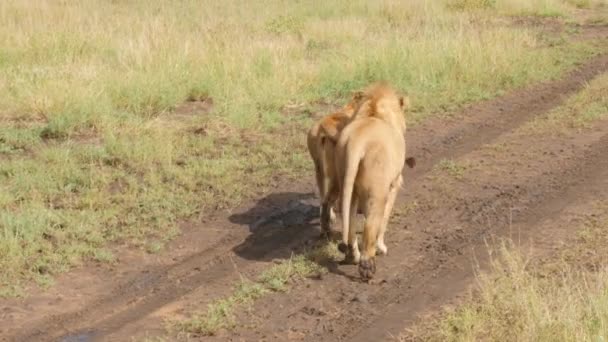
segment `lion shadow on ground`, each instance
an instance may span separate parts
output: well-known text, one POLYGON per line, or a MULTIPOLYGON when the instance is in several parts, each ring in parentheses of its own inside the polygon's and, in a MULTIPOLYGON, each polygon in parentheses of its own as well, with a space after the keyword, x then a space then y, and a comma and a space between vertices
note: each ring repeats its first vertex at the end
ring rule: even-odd
POLYGON ((245 241, 235 247, 233 251, 239 256, 248 260, 266 261, 289 258, 292 254, 299 253, 301 249, 320 235, 319 220, 319 210, 317 196, 313 193, 284 192, 270 194, 259 200, 256 205, 243 212, 230 215, 228 221, 248 227, 250 234, 245 241))
MULTIPOLYGON (((252 207, 243 212, 235 213, 228 217, 230 222, 246 226, 251 234, 240 244, 232 249, 238 256, 248 260, 263 261, 275 261, 288 259, 294 255, 304 253, 330 242, 326 238, 321 236, 318 201, 317 196, 313 193, 282 192, 270 194, 261 199, 252 207)), ((359 279, 344 271, 342 263, 334 260, 316 261, 331 273, 354 280, 359 279)), ((340 232, 333 230, 331 240, 339 240, 340 232)))

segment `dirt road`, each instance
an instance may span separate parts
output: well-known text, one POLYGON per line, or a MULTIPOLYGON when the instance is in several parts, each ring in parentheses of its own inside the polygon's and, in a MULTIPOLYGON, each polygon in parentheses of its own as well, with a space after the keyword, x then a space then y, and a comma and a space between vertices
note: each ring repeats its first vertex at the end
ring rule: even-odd
MULTIPOLYGON (((285 341, 289 340, 334 341, 348 338, 352 341, 389 340, 408 327, 417 317, 457 298, 474 280, 474 266, 477 262, 482 268, 487 259, 487 242, 495 237, 514 236, 518 239, 539 241, 540 245, 553 246, 568 234, 567 223, 592 202, 608 195, 608 122, 598 122, 590 129, 559 134, 540 134, 520 128, 536 118, 541 118, 599 74, 608 71, 608 54, 591 59, 559 80, 535 85, 492 100, 473 105, 450 117, 430 119, 408 131, 408 152, 418 159, 416 169, 406 171, 404 188, 401 192, 387 238, 389 254, 379 258, 378 283, 372 285, 359 282, 355 266, 334 266, 323 279, 297 282, 290 292, 270 295, 256 302, 253 308, 239 314, 237 329, 212 337, 199 337, 203 340, 285 341)), ((316 202, 312 177, 297 184, 279 184, 277 189, 284 189, 230 213, 218 213, 212 217, 184 224, 184 235, 170 245, 168 254, 145 256, 123 254, 118 266, 90 266, 60 277, 52 289, 24 300, 4 300, 1 306, 0 334, 5 341, 129 341, 132 336, 142 337, 164 332, 162 321, 206 304, 231 292, 231 285, 242 276, 253 276, 274 260, 288 257, 316 240, 319 233, 316 202)))

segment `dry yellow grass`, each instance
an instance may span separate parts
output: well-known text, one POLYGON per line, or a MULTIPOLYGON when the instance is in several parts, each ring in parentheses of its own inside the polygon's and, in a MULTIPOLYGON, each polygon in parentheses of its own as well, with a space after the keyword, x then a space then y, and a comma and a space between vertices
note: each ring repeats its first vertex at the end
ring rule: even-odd
MULTIPOLYGON (((6 76, 0 82, 0 111, 10 117, 46 119, 61 134, 80 128, 112 129, 126 121, 132 124, 171 109, 188 98, 214 97, 216 112, 241 124, 255 124, 276 119, 276 112, 285 104, 343 95, 373 78, 384 77, 411 92, 419 110, 434 109, 442 105, 490 96, 500 89, 551 73, 552 54, 544 50, 529 53, 537 44, 534 31, 492 24, 491 14, 448 10, 438 1, 412 2, 385 1, 376 3, 364 1, 323 3, 309 2, 296 4, 278 1, 247 3, 236 1, 182 1, 122 2, 84 1, 78 2, 11 0, 0 3, 0 39, 4 47, 0 56, 0 67, 6 76), (435 106, 437 94, 444 98, 435 106)), ((535 13, 548 6, 564 8, 563 1, 510 1, 490 1, 499 13, 535 13)))
POLYGON ((578 230, 575 238, 544 260, 535 259, 526 251, 516 247, 512 242, 506 241, 493 251, 490 269, 478 275, 474 294, 464 303, 458 307, 446 309, 437 320, 422 322, 411 331, 401 336, 399 340, 448 341, 533 341, 537 342, 568 341, 604 341, 608 336, 608 269, 605 264, 608 259, 608 237, 607 202, 591 203, 596 209, 596 213, 587 217, 582 227, 572 227, 578 230))

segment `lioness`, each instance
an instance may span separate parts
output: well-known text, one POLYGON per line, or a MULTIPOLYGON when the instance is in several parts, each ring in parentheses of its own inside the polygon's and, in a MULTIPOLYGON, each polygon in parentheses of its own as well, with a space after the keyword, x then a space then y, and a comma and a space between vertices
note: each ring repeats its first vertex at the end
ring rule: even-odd
POLYGON ((308 148, 314 164, 316 180, 320 195, 321 201, 320 211, 321 221, 322 235, 328 236, 330 231, 330 226, 335 220, 335 215, 334 206, 339 198, 339 186, 334 162, 335 158, 335 146, 340 132, 353 115, 362 96, 362 92, 355 92, 352 97, 349 103, 339 110, 326 116, 314 124, 308 132, 307 141, 308 148))
MULTIPOLYGON (((376 271, 375 256, 377 246, 380 253, 387 253, 384 237, 389 218, 398 190, 402 184, 402 170, 406 161, 406 147, 404 135, 406 130, 406 124, 403 111, 408 106, 409 98, 399 95, 387 82, 378 82, 366 87, 356 113, 340 134, 336 147, 336 162, 342 193, 341 201, 343 229, 340 250, 346 254, 346 261, 359 264, 359 272, 363 279, 370 279, 376 271), (358 248, 356 233, 351 224, 357 212, 360 203, 365 217, 363 236, 363 251, 361 255, 358 248)), ((415 161, 413 158, 408 158, 407 164, 412 168, 415 161)))

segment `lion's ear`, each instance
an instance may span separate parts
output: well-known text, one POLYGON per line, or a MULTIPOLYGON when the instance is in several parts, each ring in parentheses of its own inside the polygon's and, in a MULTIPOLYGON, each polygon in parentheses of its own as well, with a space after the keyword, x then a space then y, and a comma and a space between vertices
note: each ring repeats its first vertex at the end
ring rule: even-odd
POLYGON ((405 109, 409 108, 409 98, 406 96, 399 96, 399 103, 401 108, 405 110, 405 109))

